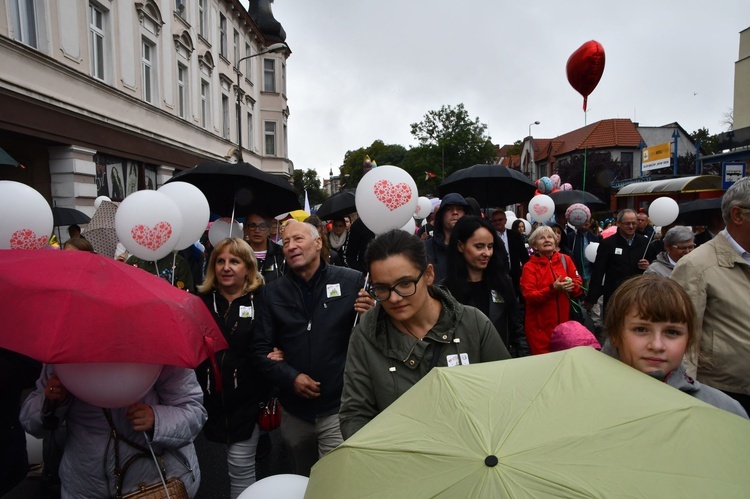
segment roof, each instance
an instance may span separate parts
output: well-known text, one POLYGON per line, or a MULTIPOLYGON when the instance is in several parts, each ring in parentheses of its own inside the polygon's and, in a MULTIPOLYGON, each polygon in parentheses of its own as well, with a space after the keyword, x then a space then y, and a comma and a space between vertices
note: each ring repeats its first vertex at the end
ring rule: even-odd
POLYGON ((552 156, 561 156, 576 151, 587 149, 599 149, 623 147, 636 148, 641 144, 642 138, 633 122, 629 119, 607 119, 583 127, 551 139, 532 139, 535 151, 535 157, 537 161, 542 161, 552 156))
POLYGON ((620 189, 616 196, 619 197, 661 193, 678 192, 682 193, 715 190, 722 190, 722 184, 721 177, 716 175, 698 175, 700 176, 680 177, 644 182, 634 183, 625 186, 620 189))

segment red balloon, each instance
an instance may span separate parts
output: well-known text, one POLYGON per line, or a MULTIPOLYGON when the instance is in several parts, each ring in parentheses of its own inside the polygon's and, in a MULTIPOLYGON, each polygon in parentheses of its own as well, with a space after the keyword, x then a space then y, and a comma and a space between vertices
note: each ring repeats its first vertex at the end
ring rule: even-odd
POLYGON ((601 44, 596 41, 592 40, 585 43, 572 54, 567 61, 566 70, 568 80, 572 87, 584 97, 583 106, 583 110, 586 111, 587 105, 587 97, 591 94, 598 84, 604 71, 605 61, 605 53, 601 44))

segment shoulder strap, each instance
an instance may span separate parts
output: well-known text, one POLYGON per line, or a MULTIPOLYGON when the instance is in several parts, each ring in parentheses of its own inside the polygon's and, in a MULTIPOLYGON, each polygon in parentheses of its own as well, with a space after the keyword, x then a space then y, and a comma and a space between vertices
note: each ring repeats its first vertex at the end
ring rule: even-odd
POLYGON ((568 270, 567 266, 567 262, 566 255, 562 253, 560 253, 562 265, 565 271, 566 275, 567 275, 568 270))

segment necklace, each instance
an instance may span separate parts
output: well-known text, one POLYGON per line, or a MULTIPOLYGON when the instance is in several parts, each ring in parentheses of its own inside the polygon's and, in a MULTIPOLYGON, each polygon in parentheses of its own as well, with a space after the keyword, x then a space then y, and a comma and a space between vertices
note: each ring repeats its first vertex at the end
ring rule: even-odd
POLYGON ((410 335, 416 339, 420 341, 423 341, 423 338, 421 338, 414 334, 403 322, 404 321, 398 321, 407 332, 410 335))

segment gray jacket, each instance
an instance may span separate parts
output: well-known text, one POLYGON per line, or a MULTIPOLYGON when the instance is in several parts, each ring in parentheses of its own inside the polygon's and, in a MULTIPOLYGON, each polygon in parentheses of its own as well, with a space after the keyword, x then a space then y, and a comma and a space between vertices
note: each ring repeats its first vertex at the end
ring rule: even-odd
POLYGON ((444 287, 433 286, 430 293, 442 302, 443 307, 437 323, 420 342, 396 330, 380 303, 363 315, 351 335, 344 377, 344 385, 339 416, 342 434, 347 439, 381 412, 421 379, 434 367, 443 367, 454 364, 476 363, 508 359, 510 355, 489 319, 477 309, 459 304, 444 287))
POLYGON ((649 266, 644 272, 644 274, 655 274, 660 275, 666 277, 670 277, 674 266, 669 259, 666 252, 660 252, 656 258, 649 266))
MULTIPOLYGON (((202 392, 193 370, 174 366, 164 366, 152 389, 142 398, 142 402, 151 406, 155 416, 152 444, 155 453, 164 453, 168 478, 181 477, 191 498, 197 493, 200 481, 200 473, 193 442, 208 417, 202 403, 202 392)), ((62 483, 61 498, 95 497, 99 498, 114 497, 115 492, 113 443, 110 439, 110 428, 102 410, 70 395, 53 413, 67 425, 67 438, 59 473, 62 483)), ((47 432, 42 425, 43 412, 49 411, 44 394, 47 381, 54 372, 54 366, 48 364, 37 381, 36 388, 23 404, 20 421, 27 432, 40 438, 47 432)), ((137 490, 139 483, 154 484, 159 482, 159 475, 152 458, 139 458, 128 468, 123 485, 123 494, 137 490)), ((110 410, 116 431, 142 446, 147 447, 143 432, 135 432, 126 418, 126 408, 110 410)), ((139 452, 126 443, 119 442, 120 465, 139 452)))
MULTIPOLYGON (((664 380, 667 384, 680 390, 706 403, 745 418, 749 419, 746 412, 739 402, 717 389, 711 387, 694 380, 686 373, 686 369, 684 364, 680 364, 680 366, 669 374, 664 380)), ((654 376, 659 380, 663 374, 659 371, 654 376)))

